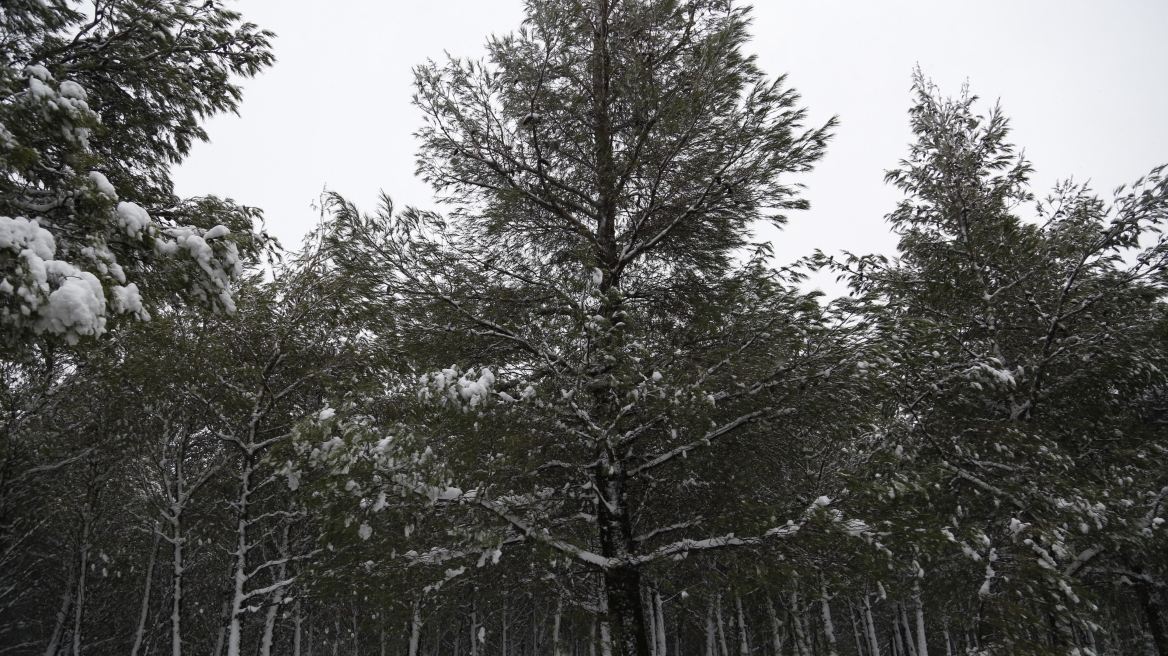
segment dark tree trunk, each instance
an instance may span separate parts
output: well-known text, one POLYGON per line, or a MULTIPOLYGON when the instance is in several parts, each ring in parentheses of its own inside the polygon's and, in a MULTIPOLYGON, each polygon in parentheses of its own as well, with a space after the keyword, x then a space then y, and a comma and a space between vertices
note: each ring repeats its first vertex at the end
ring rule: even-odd
POLYGON ((641 575, 637 569, 629 567, 617 567, 606 572, 604 577, 610 622, 613 630, 613 641, 620 656, 648 656, 649 652, 644 612, 640 596, 641 575))
POLYGON ((1156 650, 1157 656, 1168 656, 1168 635, 1165 631, 1161 606, 1151 586, 1145 583, 1138 583, 1135 588, 1140 604, 1145 614, 1149 630, 1152 635, 1156 650))

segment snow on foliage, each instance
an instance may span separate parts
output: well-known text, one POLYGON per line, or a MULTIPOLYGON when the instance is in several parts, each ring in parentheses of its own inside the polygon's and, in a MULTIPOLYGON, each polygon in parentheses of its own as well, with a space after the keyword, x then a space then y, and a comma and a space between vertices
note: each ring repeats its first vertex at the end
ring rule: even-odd
MULTIPOLYGON (((489 368, 484 368, 476 375, 474 367, 462 373, 456 364, 451 367, 420 376, 418 380, 417 398, 424 404, 432 404, 444 407, 455 407, 468 411, 485 405, 494 397, 510 402, 515 400, 509 394, 496 392, 492 388, 496 378, 489 368)), ((534 394, 534 390, 529 386, 521 396, 524 400, 534 394)))

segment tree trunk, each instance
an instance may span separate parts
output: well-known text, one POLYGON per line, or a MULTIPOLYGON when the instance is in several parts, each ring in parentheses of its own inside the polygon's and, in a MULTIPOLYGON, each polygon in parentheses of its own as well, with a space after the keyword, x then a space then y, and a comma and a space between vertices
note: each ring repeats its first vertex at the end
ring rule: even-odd
POLYGON ((739 628, 739 651, 741 656, 749 656, 750 652, 746 622, 743 607, 740 596, 736 592, 735 598, 738 628, 739 628))
POLYGON ((712 599, 707 602, 706 637, 706 656, 718 656, 715 617, 714 603, 712 599))
POLYGON ((879 642, 871 609, 869 597, 866 593, 864 600, 864 617, 867 630, 867 635, 869 643, 869 647, 871 656, 880 656, 879 642))
POLYGON ((916 608, 917 652, 918 656, 928 656, 928 649, 920 583, 918 579, 914 584, 914 593, 913 597, 916 608))
MULTIPOLYGON (((259 656, 270 656, 273 639, 275 620, 280 607, 283 603, 285 586, 281 586, 272 592, 272 598, 265 617, 265 621, 260 648, 259 656)), ((283 562, 279 565, 277 582, 286 580, 287 568, 287 559, 289 551, 290 524, 285 523, 279 547, 279 553, 283 562)), ((179 653, 174 656, 181 656, 179 653)))
POLYGON ((71 558, 65 584, 61 596, 61 605, 55 617, 54 628, 45 651, 45 656, 56 656, 62 639, 72 604, 75 588, 78 557, 71 558))
POLYGON ((861 633, 860 626, 856 621, 857 610, 849 598, 848 602, 849 616, 853 630, 857 656, 864 656, 865 653, 864 642, 861 638, 861 633))
POLYGON ((230 600, 225 599, 221 610, 221 620, 216 642, 212 656, 221 656, 224 648, 227 630, 227 626, 230 616, 230 600))
POLYGON ((909 622, 906 610, 903 603, 897 602, 895 606, 902 624, 903 632, 903 637, 907 656, 918 656, 917 650, 913 638, 913 632, 909 622))
POLYGON ((792 592, 790 598, 790 608, 796 641, 796 647, 801 656, 810 656, 810 650, 799 604, 797 592, 792 592))
MULTIPOLYGON (((472 610, 470 614, 470 656, 479 656, 479 646, 478 629, 479 627, 477 611, 472 604, 472 610)), ((559 618, 557 614, 557 625, 559 621, 559 618)))
POLYGON ((552 644, 553 648, 553 656, 562 656, 563 651, 560 634, 562 617, 562 599, 557 599, 557 604, 553 622, 552 644))
POLYGON ((663 602, 660 593, 655 588, 651 591, 654 603, 655 627, 656 641, 658 645, 658 649, 657 656, 667 656, 667 640, 663 607, 663 602))
POLYGON ((773 647, 775 656, 781 656, 784 643, 783 624, 768 593, 766 598, 767 608, 771 624, 773 647))
POLYGON ((88 567, 88 558, 91 545, 89 541, 93 517, 90 505, 87 501, 83 514, 82 536, 80 546, 80 573, 77 584, 75 598, 73 602, 73 619, 72 652, 73 656, 81 656, 82 630, 88 567))
POLYGON ((143 593, 138 622, 131 651, 131 656, 138 656, 143 642, 149 610, 150 593, 152 586, 152 577, 161 538, 161 528, 155 525, 154 536, 154 541, 146 572, 143 593))
POLYGON ((236 509, 238 514, 236 531, 237 547, 234 554, 233 593, 228 627, 227 656, 240 656, 242 625, 242 618, 247 600, 246 596, 248 552, 251 547, 248 543, 249 505, 252 490, 250 485, 253 468, 252 458, 249 453, 245 458, 244 467, 240 475, 240 490, 236 509))
POLYGON ((173 511, 169 519, 171 523, 172 535, 170 539, 173 548, 172 573, 171 641, 172 645, 172 656, 182 656, 182 629, 181 624, 185 566, 184 539, 181 521, 181 509, 173 511))
POLYGON ((413 605, 411 621, 411 629, 409 645, 409 652, 408 656, 418 656, 418 650, 422 625, 422 621, 420 609, 420 600, 415 600, 413 605))
POLYGON ((302 627, 303 619, 301 603, 298 597, 294 602, 294 617, 293 652, 293 656, 301 656, 301 649, 302 627))
POLYGON ((641 581, 640 573, 637 569, 628 567, 613 567, 604 573, 607 600, 609 611, 608 615, 612 624, 611 629, 615 632, 614 639, 620 656, 649 656, 649 647, 644 613, 640 595, 641 581))
POLYGON ((1153 643, 1157 651, 1157 656, 1168 656, 1168 635, 1165 630, 1161 607, 1154 595, 1150 585, 1140 582, 1135 587, 1139 602, 1145 615, 1148 626, 1153 639, 1153 643))
POLYGON ((718 643, 721 656, 730 656, 726 636, 724 617, 722 610, 722 598, 720 594, 716 598, 716 605, 715 603, 716 612, 718 643))
POLYGON ((838 656, 837 642, 832 619, 827 588, 825 583, 821 583, 821 609, 825 636, 827 640, 829 656, 838 656))
POLYGON ((894 612, 892 624, 893 628, 893 656, 910 656, 904 646, 901 626, 894 607, 894 612))

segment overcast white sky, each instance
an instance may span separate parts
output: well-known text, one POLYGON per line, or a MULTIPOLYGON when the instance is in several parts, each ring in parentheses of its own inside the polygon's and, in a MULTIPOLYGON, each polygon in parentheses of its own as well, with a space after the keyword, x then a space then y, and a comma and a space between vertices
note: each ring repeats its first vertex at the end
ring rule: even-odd
MULTIPOLYGON (((784 232, 771 234, 780 261, 787 262, 814 250, 892 253, 895 243, 882 219, 900 197, 881 178, 906 153, 910 74, 916 63, 948 93, 956 94, 965 79, 988 104, 999 99, 1013 122, 1015 143, 1023 147, 1036 168, 1035 189, 1040 195, 1058 179, 1090 180, 1104 194, 1168 160, 1168 3, 1164 0, 961 0, 759 0, 755 5, 753 50, 767 74, 787 74, 817 123, 837 114, 841 122, 827 155, 815 172, 802 177, 813 209, 794 215, 784 232)), ((400 205, 433 206, 430 188, 413 177, 417 112, 410 104, 412 67, 428 58, 482 55, 486 36, 515 30, 523 17, 521 0, 330 0, 239 0, 235 4, 247 19, 275 32, 276 66, 246 84, 240 116, 221 116, 207 123, 212 142, 198 145, 174 175, 180 195, 216 194, 265 209, 269 230, 291 249, 320 217, 310 206, 326 185, 369 208, 382 188, 400 205)))

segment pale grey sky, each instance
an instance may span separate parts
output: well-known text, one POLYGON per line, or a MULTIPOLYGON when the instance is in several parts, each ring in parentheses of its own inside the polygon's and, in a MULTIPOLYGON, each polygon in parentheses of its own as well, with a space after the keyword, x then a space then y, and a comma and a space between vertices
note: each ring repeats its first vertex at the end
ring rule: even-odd
MULTIPOLYGON (((976 0, 761 0, 755 3, 753 52, 768 75, 787 74, 816 123, 838 114, 841 126, 816 172, 802 177, 813 209, 793 215, 785 231, 762 235, 773 239, 781 263, 813 251, 893 252, 895 242, 882 220, 900 196, 882 182, 883 173, 907 153, 910 74, 916 63, 947 93, 957 94, 964 80, 988 105, 999 99, 1013 122, 1013 138, 1035 164, 1035 191, 1041 195, 1058 179, 1090 180, 1106 196, 1116 185, 1131 181, 1168 159, 1168 6, 1164 0, 976 0)), ((412 67, 428 58, 482 55, 486 36, 515 30, 523 16, 521 0, 431 0, 424 2, 356 0, 237 0, 245 18, 277 33, 275 68, 246 84, 240 116, 221 116, 207 123, 212 143, 197 145, 175 176, 180 195, 217 194, 264 208, 270 230, 292 249, 319 218, 311 206, 326 185, 369 208, 382 188, 400 205, 433 206, 429 188, 413 177, 417 112, 410 104, 412 67)))

